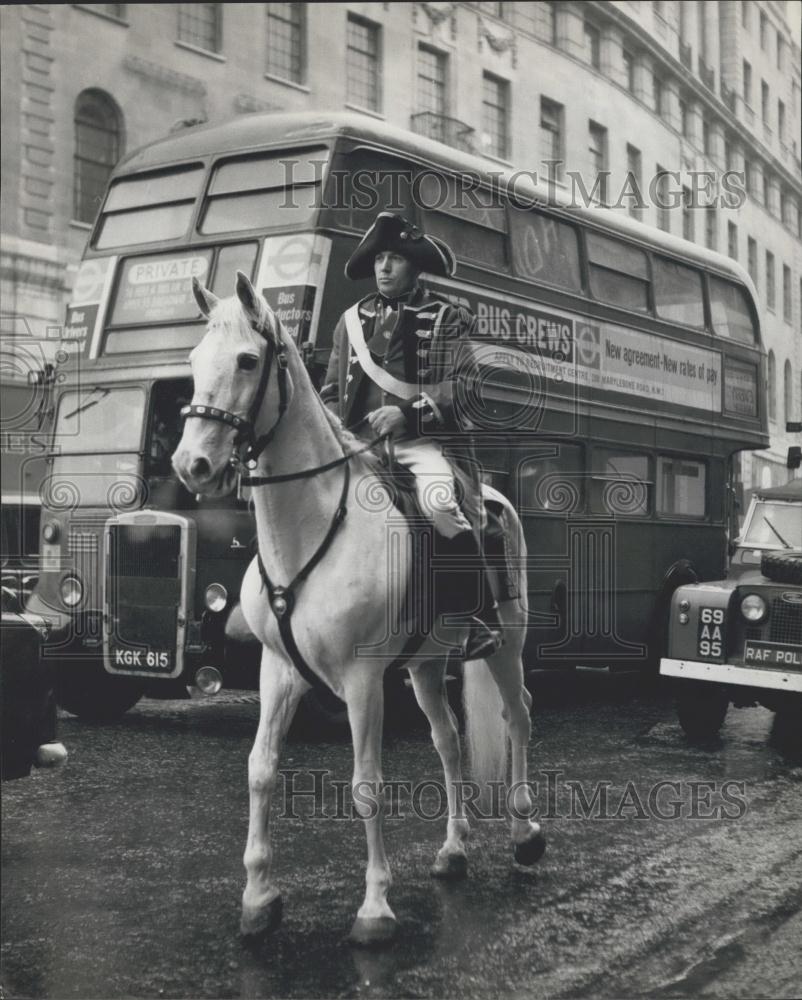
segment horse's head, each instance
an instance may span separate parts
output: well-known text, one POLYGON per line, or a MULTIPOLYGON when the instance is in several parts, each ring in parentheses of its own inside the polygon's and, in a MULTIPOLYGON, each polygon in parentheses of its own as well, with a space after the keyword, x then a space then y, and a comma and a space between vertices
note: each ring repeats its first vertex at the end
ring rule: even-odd
POLYGON ((205 336, 189 355, 195 387, 192 403, 182 411, 185 421, 181 440, 172 460, 173 469, 190 492, 220 497, 233 490, 240 461, 238 450, 241 444, 248 443, 248 457, 254 457, 269 440, 286 407, 289 392, 285 349, 277 319, 245 275, 237 271, 236 296, 220 300, 193 277, 193 293, 200 308, 209 321, 205 336))

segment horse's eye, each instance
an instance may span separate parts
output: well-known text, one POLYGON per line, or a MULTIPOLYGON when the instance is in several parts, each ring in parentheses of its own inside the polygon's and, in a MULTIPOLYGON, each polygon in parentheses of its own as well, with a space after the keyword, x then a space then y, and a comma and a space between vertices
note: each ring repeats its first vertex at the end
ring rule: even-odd
POLYGON ((247 371, 254 371, 258 364, 258 357, 254 355, 246 354, 238 356, 238 366, 240 370, 247 371))

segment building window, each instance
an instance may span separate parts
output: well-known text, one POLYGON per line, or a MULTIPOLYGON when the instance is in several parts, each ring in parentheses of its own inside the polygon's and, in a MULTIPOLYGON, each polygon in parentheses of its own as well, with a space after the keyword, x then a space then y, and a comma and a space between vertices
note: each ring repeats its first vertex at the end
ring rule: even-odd
POLYGON ((729 141, 725 139, 724 146, 724 151, 725 169, 728 171, 733 169, 732 147, 729 141))
POLYGON ((761 10, 760 14, 759 27, 759 32, 760 46, 762 50, 765 50, 767 45, 768 25, 768 20, 765 14, 761 10))
POLYGON ((757 243, 752 237, 748 237, 748 272, 756 288, 758 284, 757 243))
POLYGON ((684 187, 682 191, 682 238, 688 240, 693 240, 693 210, 691 206, 693 199, 690 188, 684 187))
POLYGON ((483 73, 482 109, 482 128, 485 138, 487 152, 501 159, 506 159, 509 155, 509 86, 507 82, 488 73, 483 73))
POLYGON ((770 197, 770 179, 768 174, 765 171, 762 176, 762 198, 764 206, 768 209, 770 209, 771 200, 770 197))
POLYGON ((743 100, 750 108, 752 104, 752 69, 750 64, 747 60, 743 60, 743 100))
POLYGON ((777 413, 776 398, 776 360, 773 350, 770 350, 768 356, 768 401, 769 419, 775 422, 777 413))
POLYGON ((784 39, 778 31, 777 36, 777 68, 783 71, 785 59, 784 39))
POLYGON ((378 112, 381 106, 379 26, 349 13, 347 21, 347 102, 358 107, 378 112))
MULTIPOLYGON (((418 110, 438 116, 447 115, 447 56, 424 45, 420 45, 418 49, 417 82, 417 96, 418 110)), ((428 134, 432 137, 444 141, 443 123, 441 119, 428 134)))
POLYGON ((584 34, 586 55, 589 63, 594 69, 599 70, 601 66, 600 49, 600 29, 586 20, 584 23, 584 34))
POLYGON ((750 0, 743 0, 741 7, 741 12, 742 16, 741 20, 743 28, 748 30, 749 26, 749 6, 750 0))
POLYGON ((109 177, 122 152, 122 121, 120 112, 111 98, 102 91, 91 89, 80 93, 76 101, 74 116, 75 140, 73 193, 73 218, 78 222, 93 223, 102 202, 109 177))
POLYGON ((178 5, 178 40, 198 48, 215 53, 220 52, 222 46, 221 31, 222 22, 221 9, 221 3, 183 3, 178 5))
POLYGON ((562 175, 563 152, 562 147, 562 134, 563 106, 542 96, 541 101, 540 128, 541 154, 541 162, 546 168, 549 181, 553 182, 559 180, 562 175))
POLYGON ((671 198, 669 187, 671 179, 669 173, 659 163, 656 167, 657 185, 656 195, 657 197, 657 224, 659 228, 670 233, 670 220, 671 198))
POLYGON ((791 270, 789 266, 783 264, 783 317, 786 322, 792 323, 792 305, 791 282, 791 270))
POLYGON ((633 196, 628 198, 628 213, 635 218, 640 218, 642 209, 641 185, 642 181, 641 166, 641 152, 635 147, 627 143, 627 189, 632 192, 633 196))
POLYGON ((556 6, 554 2, 542 2, 536 4, 541 23, 541 35, 550 45, 557 46, 557 27, 556 6))
POLYGON ((769 86, 764 79, 761 83, 761 102, 762 118, 764 125, 769 126, 769 117, 770 93, 769 86))
POLYGON ((703 152, 709 156, 711 148, 710 127, 710 124, 708 120, 703 117, 702 122, 702 132, 703 152))
POLYGON ((784 419, 786 423, 793 420, 793 396, 792 375, 791 362, 787 359, 784 365, 784 419))
POLYGON ((592 174, 591 181, 591 190, 597 189, 598 193, 598 199, 601 204, 607 204, 608 196, 607 172, 608 168, 607 161, 607 129, 590 120, 589 125, 589 149, 592 174))
POLYGON ((267 73, 299 84, 303 81, 304 67, 304 39, 305 3, 267 3, 267 73))
POLYGON ((775 261, 774 256, 770 251, 766 251, 766 297, 767 307, 773 311, 776 307, 775 267, 775 261))
POLYGON ((778 100, 778 111, 777 126, 778 136, 781 143, 785 142, 785 105, 782 100, 778 100))
POLYGON ((738 258, 738 229, 736 224, 729 220, 728 225, 728 254, 732 259, 737 260, 738 258))
POLYGON ((717 219, 716 210, 713 205, 708 205, 705 210, 705 241, 708 248, 713 250, 717 250, 717 219))
POLYGON ((689 136, 689 116, 687 103, 683 100, 679 100, 680 122, 680 129, 682 137, 687 139, 689 136))
POLYGON ((627 50, 623 50, 622 54, 624 73, 625 75, 626 87, 629 92, 634 94, 635 90, 635 64, 633 56, 627 50))
POLYGON ((655 113, 662 116, 664 103, 663 82, 656 72, 653 75, 653 100, 655 113))

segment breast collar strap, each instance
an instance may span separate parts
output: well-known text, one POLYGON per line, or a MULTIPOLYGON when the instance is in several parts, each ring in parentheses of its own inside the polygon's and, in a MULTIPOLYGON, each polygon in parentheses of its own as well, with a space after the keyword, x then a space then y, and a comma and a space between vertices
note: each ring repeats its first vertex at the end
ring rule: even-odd
POLYGON ((247 417, 219 408, 202 404, 190 404, 181 408, 180 415, 183 421, 191 417, 221 422, 234 428, 237 432, 234 444, 235 454, 232 458, 232 464, 239 465, 240 461, 235 450, 244 442, 248 442, 243 461, 251 469, 255 468, 260 454, 274 438, 288 405, 287 371, 288 363, 286 348, 278 331, 275 341, 267 335, 262 324, 251 322, 251 328, 265 340, 267 347, 267 354, 260 373, 259 383, 247 417), (257 439, 255 433, 255 423, 264 399, 274 359, 276 361, 279 401, 277 417, 270 429, 257 439))

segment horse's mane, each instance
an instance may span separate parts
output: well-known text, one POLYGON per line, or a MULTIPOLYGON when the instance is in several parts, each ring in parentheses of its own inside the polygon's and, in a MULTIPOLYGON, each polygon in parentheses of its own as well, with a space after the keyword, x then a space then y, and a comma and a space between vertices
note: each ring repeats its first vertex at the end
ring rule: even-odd
POLYGON ((355 450, 361 446, 363 442, 354 434, 345 427, 339 417, 327 406, 323 405, 322 408, 338 441, 346 451, 351 451, 355 450))

